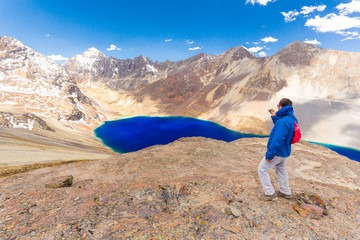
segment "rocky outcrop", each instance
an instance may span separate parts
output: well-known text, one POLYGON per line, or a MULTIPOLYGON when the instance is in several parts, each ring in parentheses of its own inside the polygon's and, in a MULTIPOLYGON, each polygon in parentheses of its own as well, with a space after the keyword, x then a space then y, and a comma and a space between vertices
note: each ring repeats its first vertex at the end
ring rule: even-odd
POLYGON ((42 119, 38 117, 33 114, 28 113, 22 114, 15 114, 7 112, 0 112, 0 126, 7 128, 19 128, 31 130, 36 129, 41 129, 55 132, 55 130, 47 125, 47 123, 42 119))
MULTIPOLYGON (((296 197, 292 199, 279 198, 271 202, 258 201, 262 191, 257 174, 257 167, 266 149, 266 139, 240 139, 230 143, 204 138, 184 138, 167 145, 158 145, 136 152, 118 155, 104 160, 64 165, 21 174, 0 179, 0 237, 7 239, 55 239, 59 238, 74 239, 78 238, 91 239, 137 239, 166 238, 170 236, 175 239, 339 239, 359 239, 360 187, 360 172, 359 164, 318 145, 302 142, 295 144, 287 165, 292 193, 296 197), (74 176, 73 183, 70 187, 53 189, 45 188, 45 184, 54 180, 59 175, 74 176)), ((275 173, 269 172, 276 186, 275 173)))
POLYGON ((78 109, 74 109, 67 117, 66 115, 66 120, 76 121, 80 121, 83 120, 83 122, 85 118, 86 118, 84 114, 78 109))
POLYGON ((108 58, 98 50, 94 48, 90 48, 82 54, 75 56, 62 65, 81 86, 85 87, 95 82, 100 82, 110 89, 119 90, 133 90, 148 84, 153 81, 153 79, 159 77, 159 71, 152 60, 142 55, 133 59, 120 60, 112 57, 108 58))
MULTIPOLYGON (((61 66, 45 56, 28 47, 21 42, 11 37, 0 37, 0 110, 5 111, 16 111, 34 114, 45 120, 63 120, 59 124, 74 128, 78 127, 93 128, 101 124, 101 120, 105 120, 105 116, 99 110, 94 102, 84 95, 75 82, 61 66), (66 119, 67 115, 71 114, 74 109, 84 113, 83 122, 66 119)), ((21 124, 20 121, 17 125, 21 124)))
POLYGON ((329 214, 327 207, 324 201, 316 194, 301 193, 296 195, 296 204, 294 204, 294 208, 300 215, 304 217, 308 217, 312 218, 319 219, 325 215, 329 214))
POLYGON ((276 55, 280 56, 279 57, 279 60, 287 65, 292 66, 299 66, 303 67, 305 66, 309 66, 312 64, 312 60, 318 55, 327 50, 324 50, 316 46, 317 45, 308 44, 299 41, 295 41, 295 42, 291 44, 285 48, 279 51, 276 55))

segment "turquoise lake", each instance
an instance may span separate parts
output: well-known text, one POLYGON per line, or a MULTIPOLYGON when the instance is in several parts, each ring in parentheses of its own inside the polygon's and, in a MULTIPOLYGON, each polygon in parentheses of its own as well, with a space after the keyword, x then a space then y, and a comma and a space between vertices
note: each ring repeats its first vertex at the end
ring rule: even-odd
MULTIPOLYGON (((108 121, 96 129, 95 130, 96 137, 100 138, 104 144, 119 153, 124 153, 136 151, 147 147, 159 144, 167 144, 176 140, 182 137, 204 137, 211 138, 228 142, 241 138, 262 137, 269 137, 265 135, 246 134, 236 131, 231 130, 213 122, 185 117, 155 117, 139 116, 113 121, 108 121)), ((331 145, 326 144, 316 143, 329 148, 353 160, 360 162, 360 151, 358 150, 331 145)))

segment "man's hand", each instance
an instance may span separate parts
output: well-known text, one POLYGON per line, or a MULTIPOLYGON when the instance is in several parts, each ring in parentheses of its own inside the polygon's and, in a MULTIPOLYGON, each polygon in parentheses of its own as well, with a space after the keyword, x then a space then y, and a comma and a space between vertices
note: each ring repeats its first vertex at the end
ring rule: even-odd
POLYGON ((271 109, 270 112, 271 116, 275 116, 276 114, 275 110, 273 109, 271 109))
POLYGON ((266 158, 266 161, 270 163, 271 162, 275 159, 271 159, 271 160, 266 158))

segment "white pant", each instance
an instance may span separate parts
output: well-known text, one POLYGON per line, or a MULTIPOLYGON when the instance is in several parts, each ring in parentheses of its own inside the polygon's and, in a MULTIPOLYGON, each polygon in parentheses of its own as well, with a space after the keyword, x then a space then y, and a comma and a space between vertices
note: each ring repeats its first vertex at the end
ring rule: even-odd
POLYGON ((277 175, 278 179, 279 188, 281 193, 291 195, 291 191, 289 187, 288 176, 286 169, 286 163, 287 157, 283 157, 275 156, 272 162, 267 162, 264 156, 258 167, 258 173, 265 195, 271 195, 275 193, 275 191, 271 183, 270 177, 268 173, 269 170, 273 167, 275 167, 275 171, 277 175))

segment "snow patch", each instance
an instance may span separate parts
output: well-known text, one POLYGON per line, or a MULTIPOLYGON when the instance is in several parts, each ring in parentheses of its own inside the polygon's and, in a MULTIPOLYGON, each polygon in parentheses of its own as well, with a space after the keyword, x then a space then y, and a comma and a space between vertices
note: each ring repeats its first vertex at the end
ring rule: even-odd
POLYGON ((158 70, 156 69, 152 66, 148 64, 146 66, 146 70, 152 72, 156 74, 157 72, 158 74, 158 70))
POLYGON ((0 104, 5 104, 12 105, 19 104, 17 102, 9 101, 2 101, 4 102, 0 102, 0 104))
POLYGON ((87 125, 88 123, 84 120, 86 119, 81 118, 81 119, 73 121, 71 121, 75 123, 87 125))
POLYGON ((0 81, 5 79, 6 75, 1 71, 0 72, 0 81))

